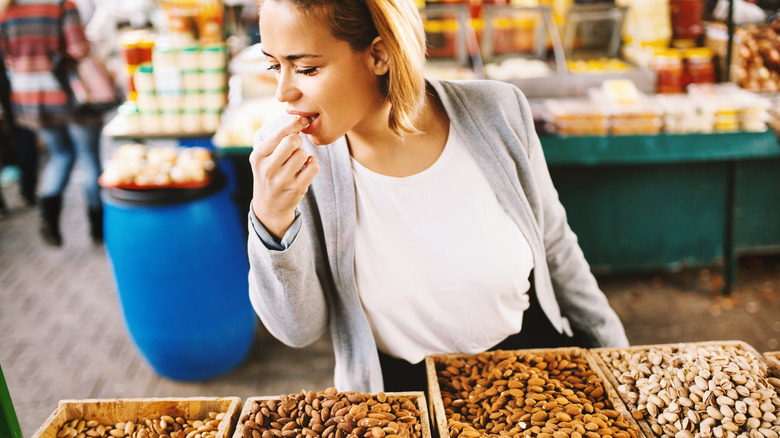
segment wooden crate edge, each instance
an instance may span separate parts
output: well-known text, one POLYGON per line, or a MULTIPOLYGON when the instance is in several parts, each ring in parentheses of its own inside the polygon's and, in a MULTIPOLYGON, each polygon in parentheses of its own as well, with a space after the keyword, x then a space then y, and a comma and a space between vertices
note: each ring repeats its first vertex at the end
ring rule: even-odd
POLYGON ((638 437, 648 436, 646 432, 636 420, 627 406, 625 402, 620 396, 616 386, 613 380, 608 379, 607 374, 598 361, 595 354, 588 350, 585 350, 585 356, 590 366, 597 375, 602 380, 602 385, 607 393, 607 399, 613 404, 613 408, 623 415, 625 421, 633 427, 638 437))
POLYGON ((768 352, 764 352, 763 356, 766 361, 770 367, 770 371, 775 377, 780 378, 780 351, 770 351, 768 352))
MULTIPOLYGON (((626 422, 632 425, 638 437, 647 437, 646 433, 641 426, 633 417, 616 389, 610 381, 606 379, 604 371, 588 349, 580 347, 545 348, 536 349, 504 350, 519 354, 565 353, 574 356, 578 355, 585 358, 591 368, 601 380, 607 397, 618 412, 622 413, 626 422)), ((435 367, 436 361, 446 358, 455 358, 476 356, 474 354, 456 353, 428 355, 425 360, 429 392, 429 404, 433 406, 432 414, 439 438, 450 438, 442 398, 435 367)))
POLYGON ((57 432, 62 426, 66 422, 71 420, 67 415, 68 408, 72 406, 82 406, 87 404, 110 403, 128 403, 167 402, 178 403, 191 401, 204 402, 213 402, 229 401, 228 407, 225 412, 225 416, 221 422, 218 431, 217 438, 230 438, 230 431, 237 419, 236 413, 239 409, 241 401, 240 397, 230 396, 223 397, 170 397, 148 398, 111 398, 89 399, 63 399, 59 401, 57 407, 36 431, 31 438, 55 438, 57 432), (53 433, 47 434, 50 430, 53 433))
MULTIPOLYGON (((430 414, 427 408, 427 399, 423 391, 411 391, 407 392, 384 392, 385 395, 396 397, 414 397, 417 403, 418 408, 420 411, 420 418, 422 430, 421 434, 422 438, 433 438, 430 422, 430 414)), ((279 400, 282 395, 274 395, 272 396, 256 396, 250 397, 245 400, 234 431, 232 438, 243 438, 243 422, 241 419, 249 415, 252 405, 257 402, 263 400, 279 400)))
MULTIPOLYGON (((626 408, 628 409, 629 415, 639 426, 644 436, 648 438, 654 437, 656 436, 650 427, 649 423, 644 420, 638 420, 634 419, 632 412, 637 409, 636 405, 623 398, 618 388, 620 384, 612 373, 611 368, 606 363, 601 356, 592 351, 591 354, 593 358, 602 370, 604 376, 610 383, 614 389, 617 396, 623 403, 626 408)), ((607 350, 606 348, 598 350, 607 350)))

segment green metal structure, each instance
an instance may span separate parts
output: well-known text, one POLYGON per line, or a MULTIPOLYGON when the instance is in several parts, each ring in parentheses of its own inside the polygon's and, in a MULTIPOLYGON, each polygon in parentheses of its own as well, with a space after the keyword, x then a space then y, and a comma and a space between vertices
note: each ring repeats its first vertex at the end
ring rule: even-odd
POLYGON ((567 212, 570 225, 577 235, 584 253, 595 272, 647 271, 656 269, 675 270, 685 267, 722 265, 725 284, 725 292, 729 292, 735 278, 737 257, 742 254, 780 252, 780 149, 775 131, 760 133, 737 133, 637 136, 576 137, 542 136, 541 140, 551 175, 567 212))
POLYGON ((22 433, 13 405, 7 385, 1 367, 0 368, 0 437, 17 438, 22 438, 22 433))

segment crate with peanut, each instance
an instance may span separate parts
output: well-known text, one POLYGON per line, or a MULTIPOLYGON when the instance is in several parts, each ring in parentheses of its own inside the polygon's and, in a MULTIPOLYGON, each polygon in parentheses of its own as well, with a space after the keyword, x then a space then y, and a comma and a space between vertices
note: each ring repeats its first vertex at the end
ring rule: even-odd
POLYGON ((55 410, 33 436, 33 438, 230 438, 240 411, 241 403, 239 397, 196 397, 190 398, 95 399, 79 400, 61 400, 55 410))
POLYGON ((426 356, 430 402, 435 419, 436 430, 441 438, 470 438, 483 437, 596 438, 609 435, 618 438, 636 438, 641 435, 639 427, 613 389, 608 385, 602 372, 586 350, 579 348, 562 348, 558 349, 501 351, 485 352, 474 355, 452 354, 426 356))
POLYGON ((594 349, 593 352, 618 391, 647 436, 683 438, 777 438, 780 434, 780 398, 778 394, 780 380, 768 374, 768 367, 762 356, 746 343, 739 341, 721 341, 694 343, 665 344, 629 347, 625 349, 594 349))
POLYGON ((291 437, 354 438, 431 438, 429 419, 425 397, 422 392, 386 393, 373 394, 357 392, 338 392, 334 387, 321 391, 309 391, 270 397, 251 397, 246 400, 239 419, 234 438, 280 438, 291 437))

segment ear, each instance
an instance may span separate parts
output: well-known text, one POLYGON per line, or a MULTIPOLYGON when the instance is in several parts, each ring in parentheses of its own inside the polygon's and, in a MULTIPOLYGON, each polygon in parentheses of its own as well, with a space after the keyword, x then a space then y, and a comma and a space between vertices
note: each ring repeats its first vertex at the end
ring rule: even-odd
POLYGON ((381 76, 385 74, 389 71, 390 61, 390 55, 386 44, 381 37, 376 37, 371 44, 368 51, 369 57, 370 68, 377 76, 381 76))

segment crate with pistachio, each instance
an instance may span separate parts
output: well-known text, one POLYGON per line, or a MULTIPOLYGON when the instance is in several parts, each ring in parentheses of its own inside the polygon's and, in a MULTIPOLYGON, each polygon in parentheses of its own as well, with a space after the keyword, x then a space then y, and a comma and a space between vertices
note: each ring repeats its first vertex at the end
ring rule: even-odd
POLYGON ((425 395, 421 392, 371 394, 358 392, 338 392, 335 387, 321 391, 309 391, 270 397, 252 397, 247 399, 241 413, 234 438, 268 438, 301 437, 344 438, 350 437, 377 438, 430 438, 430 430, 425 395))
POLYGON ((586 350, 578 348, 563 349, 498 351, 467 355, 450 354, 427 356, 426 361, 430 398, 439 436, 464 438, 518 436, 546 438, 596 438, 609 435, 618 438, 636 438, 640 433, 639 427, 613 389, 606 382, 602 372, 586 350))
POLYGON ((605 373, 613 383, 646 434, 650 436, 685 438, 777 438, 780 433, 780 398, 778 394, 780 380, 767 374, 768 367, 762 356, 746 343, 737 341, 655 345, 630 347, 626 349, 594 349, 596 358, 604 363, 605 373))

